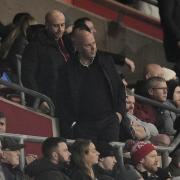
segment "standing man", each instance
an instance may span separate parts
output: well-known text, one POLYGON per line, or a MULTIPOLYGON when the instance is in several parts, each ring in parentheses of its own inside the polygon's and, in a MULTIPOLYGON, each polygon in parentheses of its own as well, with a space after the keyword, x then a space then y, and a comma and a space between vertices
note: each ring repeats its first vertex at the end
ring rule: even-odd
MULTIPOLYGON (((34 41, 30 42, 24 52, 22 60, 22 77, 23 85, 26 87, 34 90, 44 94, 50 97, 56 105, 56 93, 62 93, 57 90, 57 84, 61 82, 60 77, 63 78, 64 76, 64 69, 66 64, 70 59, 70 55, 67 49, 68 49, 67 44, 64 40, 63 36, 65 29, 65 18, 62 12, 58 10, 53 10, 48 12, 45 17, 45 21, 46 27, 39 31, 34 41)), ((45 108, 48 105, 44 102, 42 104, 45 108)))
POLYGON ((73 62, 69 65, 68 70, 68 79, 70 95, 67 96, 73 98, 69 102, 73 109, 69 112, 77 123, 74 127, 74 132, 75 138, 84 138, 93 140, 110 141, 118 141, 119 129, 119 124, 124 114, 125 110, 125 89, 123 84, 115 69, 112 57, 106 53, 101 52, 97 51, 96 42, 94 38, 93 34, 85 30, 81 29, 74 32, 74 44, 77 51, 77 55, 73 62))
POLYGON ((159 14, 160 14, 161 22, 163 28, 164 34, 164 47, 166 55, 167 61, 174 63, 175 63, 175 70, 178 77, 180 77, 180 20, 179 22, 180 16, 180 0, 158 0, 159 14))

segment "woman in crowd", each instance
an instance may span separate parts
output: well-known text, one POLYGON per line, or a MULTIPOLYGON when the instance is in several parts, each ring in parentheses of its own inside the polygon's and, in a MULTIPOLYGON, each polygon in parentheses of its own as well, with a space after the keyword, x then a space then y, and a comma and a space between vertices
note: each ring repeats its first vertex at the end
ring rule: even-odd
POLYGON ((15 56, 20 55, 20 57, 23 53, 24 49, 28 43, 27 36, 27 30, 30 25, 36 24, 36 20, 31 15, 27 14, 27 15, 22 16, 19 22, 11 31, 7 37, 3 42, 0 48, 0 65, 1 69, 4 69, 10 71, 10 76, 11 76, 13 81, 16 81, 17 71, 17 57, 15 56))
POLYGON ((95 145, 90 141, 88 140, 77 140, 72 146, 72 156, 71 156, 73 172, 72 175, 72 180, 96 180, 96 178, 93 169, 93 165, 97 163, 98 163, 99 153, 96 149, 95 145))

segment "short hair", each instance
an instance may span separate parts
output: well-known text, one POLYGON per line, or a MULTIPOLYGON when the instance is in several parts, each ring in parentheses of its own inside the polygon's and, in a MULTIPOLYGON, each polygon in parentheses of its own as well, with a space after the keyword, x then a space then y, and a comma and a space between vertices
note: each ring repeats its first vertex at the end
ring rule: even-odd
POLYGON ((146 82, 146 89, 148 90, 155 87, 157 82, 166 82, 164 78, 160 77, 153 77, 149 78, 146 82))
POLYGON ((42 152, 44 156, 44 157, 51 158, 52 153, 54 150, 58 145, 58 143, 64 143, 62 142, 66 143, 66 140, 64 138, 60 137, 50 137, 46 139, 42 144, 42 152))
POLYGON ((5 114, 2 112, 0 112, 0 118, 6 118, 5 114))
POLYGON ((52 10, 46 13, 45 18, 45 23, 48 24, 49 22, 49 17, 53 15, 51 14, 57 13, 61 13, 59 14, 65 15, 59 10, 53 9, 55 10, 52 10))
POLYGON ((91 32, 88 26, 84 24, 80 24, 82 25, 73 26, 72 35, 74 35, 76 31, 77 30, 81 31, 82 30, 87 31, 91 33, 91 32))
POLYGON ((78 19, 74 22, 74 26, 78 26, 85 25, 85 22, 88 21, 93 21, 89 18, 87 17, 83 17, 78 19))

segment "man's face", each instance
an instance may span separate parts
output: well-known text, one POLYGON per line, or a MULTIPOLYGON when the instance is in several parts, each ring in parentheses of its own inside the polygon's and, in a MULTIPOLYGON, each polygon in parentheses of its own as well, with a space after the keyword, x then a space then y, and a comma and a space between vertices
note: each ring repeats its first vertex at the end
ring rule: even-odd
POLYGON ((69 162, 70 161, 70 157, 71 153, 68 151, 68 147, 67 147, 66 143, 62 142, 60 143, 58 143, 58 145, 56 149, 56 152, 58 156, 58 161, 61 162, 69 162))
POLYGON ((10 164, 14 167, 18 166, 19 164, 20 151, 19 150, 13 151, 5 150, 4 152, 3 150, 3 155, 2 156, 5 161, 5 163, 10 164))
POLYGON ((102 164, 103 168, 103 169, 111 171, 111 169, 112 171, 114 167, 117 162, 115 156, 109 156, 105 157, 100 159, 100 160, 102 164))
POLYGON ((126 101, 126 109, 128 113, 133 114, 135 102, 135 100, 134 96, 127 96, 126 101))
POLYGON ((155 86, 152 88, 151 87, 150 93, 151 97, 155 100, 159 101, 160 102, 165 102, 167 99, 167 86, 166 82, 157 82, 155 86))
POLYGON ((96 32, 96 30, 92 21, 85 21, 85 25, 89 28, 92 34, 95 34, 96 32))
POLYGON ((94 59, 94 58, 96 55, 97 47, 96 49, 96 44, 93 34, 92 34, 89 32, 85 31, 81 31, 77 38, 77 51, 81 54, 79 55, 85 59, 89 59, 88 60, 94 59))
POLYGON ((0 118, 0 133, 5 133, 6 131, 6 119, 4 118, 0 118))
POLYGON ((177 107, 180 107, 180 86, 177 86, 174 91, 173 98, 173 100, 177 107))
POLYGON ((62 37, 64 33, 65 29, 65 18, 63 14, 59 12, 55 12, 49 16, 48 21, 46 24, 47 24, 47 27, 50 32, 54 35, 56 39, 58 39, 62 37))
POLYGON ((141 162, 144 168, 145 169, 149 172, 152 173, 156 172, 158 169, 158 159, 157 152, 158 151, 154 150, 147 155, 146 156, 142 161, 143 162, 141 162))

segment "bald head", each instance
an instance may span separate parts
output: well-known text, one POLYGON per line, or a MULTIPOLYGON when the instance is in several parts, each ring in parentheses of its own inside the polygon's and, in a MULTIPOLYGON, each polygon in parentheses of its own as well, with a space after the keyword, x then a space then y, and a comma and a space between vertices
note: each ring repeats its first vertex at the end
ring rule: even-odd
POLYGON ((154 77, 159 76, 157 77, 162 77, 163 72, 162 71, 162 67, 160 65, 156 64, 147 64, 144 69, 144 77, 145 79, 149 79, 150 77, 154 77))
POLYGON ((81 57, 83 57, 85 59, 93 59, 96 55, 97 48, 96 47, 96 42, 93 34, 92 33, 85 30, 80 30, 78 28, 76 32, 75 33, 74 31, 73 40, 75 47, 79 53, 81 57))
POLYGON ((65 17, 63 13, 61 11, 57 10, 54 10, 50 11, 46 14, 45 19, 46 26, 49 31, 54 35, 55 39, 58 39, 62 37, 64 33, 65 29, 65 17))

